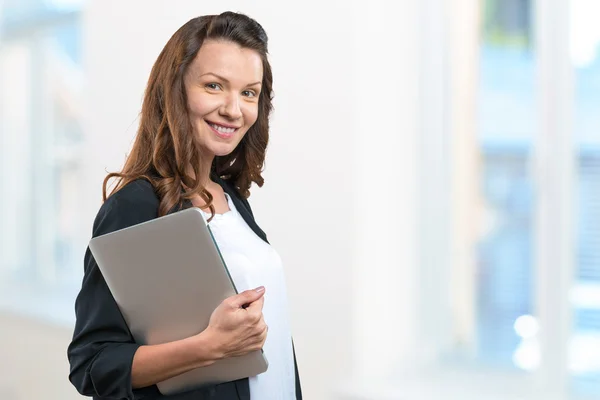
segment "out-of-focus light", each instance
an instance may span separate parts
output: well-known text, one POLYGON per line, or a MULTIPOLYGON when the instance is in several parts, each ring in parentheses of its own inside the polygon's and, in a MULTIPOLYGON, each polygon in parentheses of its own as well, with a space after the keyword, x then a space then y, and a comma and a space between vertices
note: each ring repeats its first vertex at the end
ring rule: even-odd
POLYGON ((514 327, 516 334, 522 338, 527 339, 532 338, 536 336, 539 330, 539 324, 536 318, 530 315, 522 315, 515 320, 514 327))
POLYGON ((600 3, 596 0, 571 0, 571 12, 570 19, 571 33, 570 44, 572 61, 575 67, 584 68, 593 63, 597 53, 600 42, 600 26, 597 22, 597 17, 600 13, 600 3))
POLYGON ((530 315, 522 315, 515 320, 514 329, 517 335, 522 338, 522 339, 517 348, 513 354, 513 363, 519 368, 528 371, 533 371, 539 367, 541 360, 541 351, 539 341, 537 337, 539 330, 539 324, 536 318, 530 315))
POLYGON ((570 298, 571 304, 576 308, 593 309, 600 309, 600 284, 596 283, 578 283, 570 290, 570 298))
POLYGON ((569 370, 575 374, 594 373, 600 372, 600 334, 593 332, 576 334, 569 342, 569 359, 568 366, 569 370))
POLYGON ((512 358, 514 364, 519 368, 528 371, 532 371, 536 370, 539 366, 541 361, 541 355, 539 343, 537 339, 533 338, 531 339, 524 339, 519 345, 515 351, 512 358))

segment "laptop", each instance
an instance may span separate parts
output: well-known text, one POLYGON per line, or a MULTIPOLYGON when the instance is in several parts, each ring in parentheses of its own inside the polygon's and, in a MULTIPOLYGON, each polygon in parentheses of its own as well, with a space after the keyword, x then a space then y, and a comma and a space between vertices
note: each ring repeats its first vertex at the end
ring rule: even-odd
MULTIPOLYGON (((198 334, 207 327, 212 312, 225 298, 235 295, 237 291, 201 209, 189 208, 184 210, 90 239, 89 247, 126 322, 136 342, 143 345, 154 345, 182 339, 198 334)), ((159 391, 166 396, 203 387, 258 375, 266 371, 269 366, 263 351, 259 350, 243 356, 221 360, 211 365, 190 371, 157 384, 159 391)))

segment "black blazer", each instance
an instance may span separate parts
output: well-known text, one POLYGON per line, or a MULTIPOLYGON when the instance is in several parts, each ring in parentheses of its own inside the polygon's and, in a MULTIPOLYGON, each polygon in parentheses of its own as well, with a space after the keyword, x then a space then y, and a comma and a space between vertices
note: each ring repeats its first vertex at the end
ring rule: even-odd
MULTIPOLYGON (((98 400, 118 399, 136 400, 140 399, 159 400, 250 400, 249 382, 247 378, 172 396, 162 396, 155 385, 140 389, 131 389, 131 368, 134 354, 140 345, 135 342, 88 247, 84 258, 85 270, 81 289, 75 302, 76 322, 72 341, 68 347, 67 353, 70 364, 69 379, 80 393, 98 400)), ((93 225, 93 237, 101 235, 150 220, 158 217, 159 199, 150 183, 142 178, 132 182, 110 197, 100 208, 93 225)), ((255 221, 249 204, 232 185, 221 179, 215 179, 230 196, 240 214, 253 231, 267 243, 267 237, 255 221)), ((296 377, 296 398, 302 400, 300 382, 294 353, 296 377)), ((184 203, 184 208, 191 207, 191 202, 184 203)))

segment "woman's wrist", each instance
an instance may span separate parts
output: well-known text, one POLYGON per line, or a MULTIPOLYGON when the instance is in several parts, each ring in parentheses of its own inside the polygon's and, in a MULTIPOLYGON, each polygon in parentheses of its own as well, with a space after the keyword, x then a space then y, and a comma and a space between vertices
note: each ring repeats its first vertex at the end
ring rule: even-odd
POLYGON ((208 328, 199 334, 191 338, 193 350, 199 363, 199 367, 210 365, 224 358, 224 354, 219 338, 215 335, 213 331, 208 328))

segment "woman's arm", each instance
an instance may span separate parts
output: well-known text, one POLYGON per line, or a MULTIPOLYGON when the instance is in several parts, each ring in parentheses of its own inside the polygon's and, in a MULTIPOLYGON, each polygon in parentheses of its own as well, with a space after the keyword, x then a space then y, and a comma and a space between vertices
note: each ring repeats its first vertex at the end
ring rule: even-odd
POLYGON ((197 368, 210 365, 222 357, 216 346, 217 340, 211 336, 210 331, 206 330, 199 335, 181 340, 158 345, 142 346, 138 348, 133 358, 131 379, 133 388, 141 388, 149 386, 197 368))

